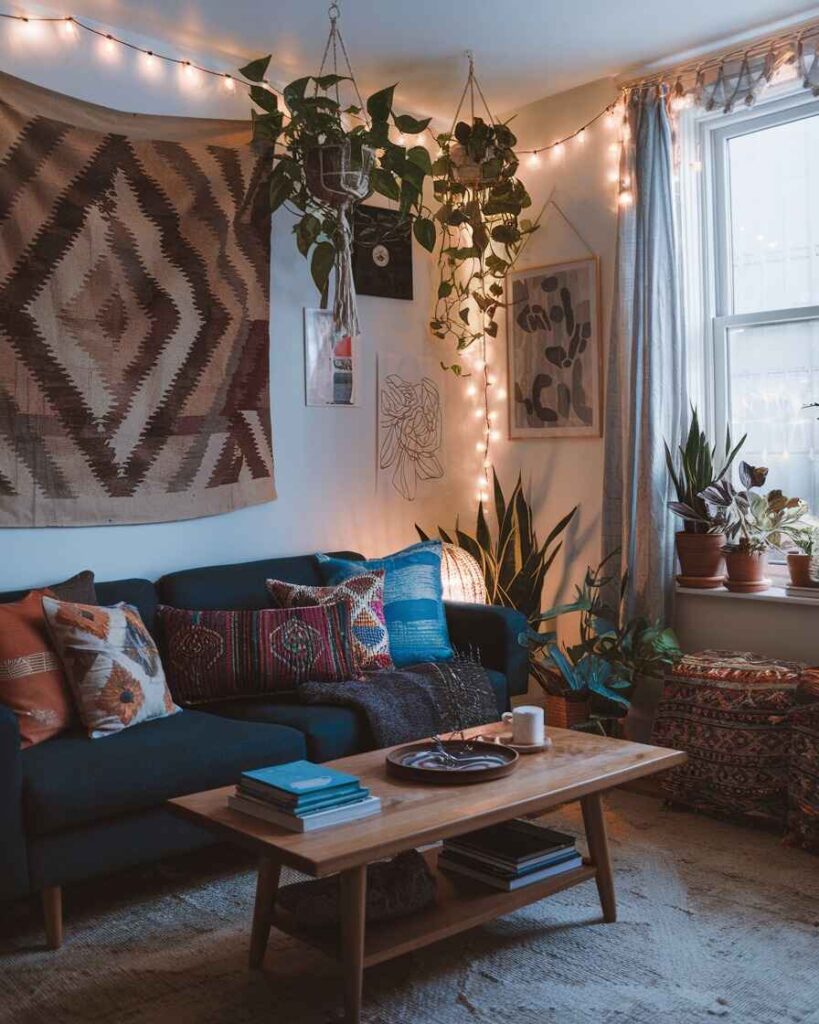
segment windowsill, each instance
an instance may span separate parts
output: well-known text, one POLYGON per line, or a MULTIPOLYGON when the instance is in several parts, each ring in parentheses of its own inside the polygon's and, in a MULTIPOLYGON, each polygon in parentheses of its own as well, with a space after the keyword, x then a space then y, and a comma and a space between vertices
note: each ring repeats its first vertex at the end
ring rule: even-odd
POLYGON ((766 591, 758 593, 735 593, 723 588, 709 590, 683 587, 678 586, 675 591, 680 595, 709 598, 710 599, 726 599, 756 602, 770 602, 785 605, 815 606, 819 611, 819 599, 791 596, 786 594, 784 587, 773 586, 766 591))

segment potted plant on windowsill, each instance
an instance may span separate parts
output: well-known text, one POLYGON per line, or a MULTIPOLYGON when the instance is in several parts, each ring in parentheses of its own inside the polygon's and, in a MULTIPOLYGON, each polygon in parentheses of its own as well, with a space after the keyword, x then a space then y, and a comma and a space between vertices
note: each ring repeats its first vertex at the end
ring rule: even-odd
POLYGON ((696 407, 691 408, 692 417, 685 444, 678 447, 679 456, 677 465, 667 442, 665 446, 666 462, 678 499, 669 503, 670 510, 683 521, 684 529, 676 533, 676 546, 681 572, 677 579, 680 585, 701 589, 716 589, 723 585, 724 579, 723 549, 725 541, 721 519, 711 514, 702 494, 709 487, 723 480, 746 438, 745 434, 733 448, 729 428, 726 432, 725 446, 721 464, 717 469, 716 456, 716 445, 711 445, 700 427, 696 407))
POLYGON ((819 532, 814 524, 804 523, 794 530, 790 538, 797 549, 786 554, 791 585, 797 587, 814 587, 818 585, 812 580, 811 567, 814 557, 817 552, 817 541, 819 537, 819 532))
POLYGON ((793 541, 805 530, 804 518, 807 512, 807 505, 802 499, 785 496, 781 490, 772 490, 765 496, 758 491, 766 482, 768 471, 766 467, 755 467, 741 461, 739 468, 740 480, 744 489, 738 491, 729 480, 723 480, 705 489, 701 496, 713 517, 723 523, 726 540, 724 551, 728 575, 726 587, 733 592, 744 593, 762 592, 771 586, 771 581, 766 576, 768 553, 771 548, 781 549, 786 539, 793 541))
POLYGON ((595 569, 588 568, 582 586, 577 588, 577 600, 569 604, 555 607, 540 615, 540 621, 551 621, 563 614, 578 611, 580 616, 579 642, 564 649, 557 643, 556 633, 529 632, 527 640, 534 648, 545 648, 546 656, 541 663, 542 669, 536 676, 546 692, 547 721, 553 725, 567 729, 588 720, 594 702, 610 717, 621 718, 628 712, 632 696, 642 680, 662 675, 666 667, 675 664, 682 656, 674 630, 642 617, 626 618, 624 604, 629 575, 624 574, 615 608, 607 604, 604 595, 614 583, 614 577, 605 572, 606 564, 619 552, 613 552, 595 569))

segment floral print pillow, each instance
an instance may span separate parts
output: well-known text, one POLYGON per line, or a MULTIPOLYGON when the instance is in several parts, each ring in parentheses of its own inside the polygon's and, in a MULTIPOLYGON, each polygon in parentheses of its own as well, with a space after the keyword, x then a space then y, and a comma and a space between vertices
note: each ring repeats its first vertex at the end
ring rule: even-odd
POLYGON ((50 635, 61 660, 82 721, 92 739, 104 737, 145 721, 168 716, 179 711, 170 694, 157 647, 135 608, 123 602, 111 608, 57 601, 43 596, 43 610, 50 635))

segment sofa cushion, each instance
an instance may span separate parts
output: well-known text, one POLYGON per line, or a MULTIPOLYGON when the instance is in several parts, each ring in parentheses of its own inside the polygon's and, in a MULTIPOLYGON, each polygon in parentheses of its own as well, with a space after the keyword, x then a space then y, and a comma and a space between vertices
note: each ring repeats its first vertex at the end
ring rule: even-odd
POLYGON ((96 743, 79 732, 70 732, 22 752, 24 810, 28 832, 40 835, 88 822, 159 805, 169 798, 236 782, 242 771, 303 758, 306 752, 304 738, 297 730, 264 723, 232 720, 201 712, 187 710, 170 717, 143 723, 96 743))
POLYGON ((336 585, 365 571, 383 570, 385 574, 384 589, 384 608, 392 659, 398 668, 426 661, 442 661, 453 657, 442 598, 441 561, 441 541, 427 541, 409 547, 383 558, 359 561, 318 554, 319 569, 327 585, 336 585))
POLYGON ((155 635, 155 618, 158 599, 155 584, 146 579, 131 578, 127 579, 96 583, 95 587, 99 604, 105 606, 112 606, 123 602, 137 609, 143 622, 150 632, 155 635))
POLYGON ((374 744, 365 716, 351 708, 322 705, 302 705, 294 694, 280 694, 274 700, 269 698, 229 701, 208 706, 207 711, 234 719, 272 723, 297 729, 304 734, 308 760, 322 762, 359 753, 373 748, 374 744))
MULTIPOLYGON (((220 610, 261 609, 269 606, 269 600, 265 586, 266 579, 273 578, 303 585, 322 585, 323 579, 319 572, 315 555, 303 555, 298 557, 270 559, 192 569, 169 574, 158 580, 157 587, 162 603, 180 608, 199 610, 220 610)), ((361 559, 354 552, 338 552, 337 556, 352 559, 361 559)))
POLYGON ((356 677, 358 666, 353 652, 350 605, 340 599, 332 604, 310 607, 228 611, 190 610, 161 605, 158 614, 163 644, 163 654, 174 699, 185 705, 203 704, 221 700, 260 696, 293 689, 301 682, 309 680, 340 681, 356 677))
MULTIPOLYGON (((305 705, 300 703, 295 693, 276 695, 275 700, 267 698, 230 701, 209 705, 207 710, 212 713, 236 719, 274 723, 295 728, 304 733, 307 746, 307 755, 310 760, 320 762, 348 756, 374 748, 374 741, 364 715, 351 708, 325 705, 305 705)), ((506 679, 502 672, 486 670, 494 692, 499 714, 510 709, 506 679)))

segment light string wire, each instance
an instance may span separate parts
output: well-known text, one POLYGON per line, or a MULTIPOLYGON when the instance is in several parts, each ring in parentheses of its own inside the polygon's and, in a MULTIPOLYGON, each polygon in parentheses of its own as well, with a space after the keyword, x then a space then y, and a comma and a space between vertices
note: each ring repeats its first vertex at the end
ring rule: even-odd
MULTIPOLYGON (((249 91, 252 86, 258 84, 247 82, 240 76, 212 68, 194 61, 147 48, 122 37, 115 33, 96 28, 74 15, 57 16, 19 14, 0 11, 0 19, 25 24, 50 24, 56 26, 66 26, 69 33, 76 29, 100 39, 177 67, 190 69, 223 81, 227 91, 233 91, 238 84, 249 91)), ((602 110, 585 124, 561 139, 530 149, 518 149, 518 153, 525 155, 542 153, 569 142, 598 120, 613 110, 619 101, 615 101, 602 110)), ((282 97, 282 90, 274 86, 266 79, 262 85, 270 91, 282 97)), ((437 146, 437 134, 431 127, 426 131, 437 146)))

